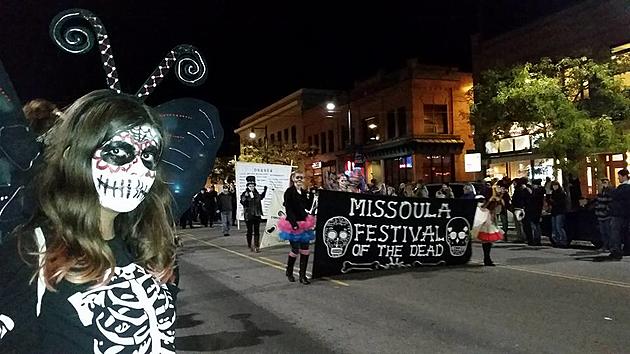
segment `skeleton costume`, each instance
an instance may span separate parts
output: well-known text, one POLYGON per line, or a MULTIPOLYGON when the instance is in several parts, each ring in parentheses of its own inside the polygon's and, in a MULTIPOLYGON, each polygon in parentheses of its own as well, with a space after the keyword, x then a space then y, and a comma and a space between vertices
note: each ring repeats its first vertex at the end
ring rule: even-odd
POLYGON ((313 204, 308 191, 298 186, 294 185, 286 190, 284 194, 284 205, 286 209, 286 216, 281 217, 278 223, 278 227, 280 231, 279 236, 281 239, 289 241, 291 246, 287 262, 286 275, 290 282, 294 282, 293 270, 298 254, 300 255, 300 264, 299 277, 300 283, 307 284, 311 284, 306 275, 306 271, 310 252, 309 247, 309 242, 315 238, 314 228, 315 226, 315 217, 309 214, 313 204))
MULTIPOLYGON (((47 290, 44 281, 45 258, 48 246, 52 250, 56 224, 39 214, 29 226, 34 232, 9 237, 0 246, 0 353, 90 353, 174 353, 174 327, 177 286, 161 281, 141 263, 139 247, 123 232, 101 243, 111 250, 113 265, 100 276, 98 281, 80 284, 63 279, 55 283, 55 291, 47 290), (39 252, 19 254, 18 250, 34 250, 39 252)), ((151 125, 134 123, 112 132, 85 162, 91 163, 93 185, 102 208, 118 213, 128 213, 139 207, 153 186, 158 162, 162 161, 163 181, 173 193, 175 217, 185 210, 194 192, 204 184, 223 137, 223 131, 216 108, 206 102, 189 98, 180 98, 163 103, 154 109, 171 139, 168 146, 162 147, 164 137, 151 125)), ((3 144, 0 161, 5 153, 8 161, 16 165, 11 171, 12 183, 7 187, 0 184, 0 235, 5 236, 17 225, 26 221, 33 211, 23 202, 32 196, 27 184, 41 155, 34 138, 27 128, 17 98, 0 62, 0 122, 3 144)), ((98 46, 109 92, 122 93, 108 33, 100 19, 85 9, 72 9, 60 13, 52 20, 50 33, 54 43, 68 53, 79 54, 98 46)), ((131 99, 141 104, 173 68, 178 81, 188 86, 199 86, 207 77, 206 63, 195 47, 179 44, 168 53, 131 99)), ((76 255, 80 257, 82 250, 71 249, 69 259, 76 255)))

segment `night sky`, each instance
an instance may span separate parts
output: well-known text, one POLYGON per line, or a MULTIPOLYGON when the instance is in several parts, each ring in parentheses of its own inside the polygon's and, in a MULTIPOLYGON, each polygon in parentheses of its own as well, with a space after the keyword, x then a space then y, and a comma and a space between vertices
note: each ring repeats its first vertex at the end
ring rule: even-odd
POLYGON ((192 44, 201 50, 210 69, 206 84, 196 88, 185 87, 170 74, 147 100, 149 105, 156 105, 176 97, 196 97, 212 103, 219 109, 226 134, 220 153, 231 155, 238 152, 238 138, 231 133, 241 119, 300 88, 345 89, 352 87, 354 81, 372 76, 380 69, 391 70, 404 66, 407 59, 417 57, 420 63, 455 66, 465 70, 471 70, 470 35, 479 32, 490 37, 577 2, 577 0, 548 0, 374 1, 211 1, 102 1, 1 0, 0 5, 0 56, 22 100, 45 98, 64 106, 89 91, 106 87, 99 54, 95 49, 82 56, 63 52, 55 46, 48 34, 50 21, 61 10, 84 7, 102 19, 110 37, 123 91, 133 94, 171 48, 180 43, 192 44))

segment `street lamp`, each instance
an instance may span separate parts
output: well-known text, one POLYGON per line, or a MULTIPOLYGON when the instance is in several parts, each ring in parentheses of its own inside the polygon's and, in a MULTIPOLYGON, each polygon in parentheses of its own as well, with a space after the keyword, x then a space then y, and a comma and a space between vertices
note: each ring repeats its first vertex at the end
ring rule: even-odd
MULTIPOLYGON (((351 127, 352 122, 351 113, 350 100, 350 96, 348 93, 347 107, 347 111, 348 131, 348 146, 352 146, 352 125, 351 127)), ((336 106, 334 102, 327 102, 326 107, 329 113, 335 110, 336 106)))
POLYGON ((255 132, 255 130, 263 130, 264 132, 264 136, 263 141, 264 139, 265 150, 266 150, 268 146, 267 141, 268 134, 267 133, 267 127, 265 124, 265 127, 252 127, 250 130, 249 137, 252 141, 253 140, 255 139, 257 135, 255 132))

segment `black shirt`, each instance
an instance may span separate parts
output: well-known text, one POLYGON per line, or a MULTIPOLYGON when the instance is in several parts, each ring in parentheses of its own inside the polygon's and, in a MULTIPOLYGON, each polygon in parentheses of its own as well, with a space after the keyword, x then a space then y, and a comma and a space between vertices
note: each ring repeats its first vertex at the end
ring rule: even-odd
MULTIPOLYGON (((74 284, 64 280, 57 284, 55 293, 46 289, 41 300, 41 313, 33 319, 15 318, 16 329, 22 321, 35 323, 31 327, 33 331, 39 331, 39 352, 86 353, 111 351, 125 353, 174 353, 175 296, 177 291, 176 287, 159 283, 157 279, 140 266, 132 262, 133 258, 122 239, 115 238, 107 242, 113 253, 116 260, 116 266, 108 283, 103 285, 74 284)), ((24 332, 16 331, 15 336, 24 335, 24 332)), ((12 285, 19 288, 25 283, 12 285)), ((4 349, 2 341, 0 339, 0 349, 4 349)), ((7 339, 13 333, 7 332, 7 339)), ((0 308, 1 314, 5 308, 0 308)), ((32 313, 31 309, 25 309, 32 313)), ((20 352, 24 352, 20 346, 20 352)))

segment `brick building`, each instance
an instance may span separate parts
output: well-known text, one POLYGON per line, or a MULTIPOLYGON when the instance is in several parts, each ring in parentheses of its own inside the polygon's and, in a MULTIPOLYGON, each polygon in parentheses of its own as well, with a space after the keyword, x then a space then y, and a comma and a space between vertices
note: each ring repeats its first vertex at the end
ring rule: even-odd
POLYGON ((269 144, 300 144, 305 142, 304 135, 305 126, 303 120, 304 112, 315 107, 321 106, 322 102, 331 100, 338 93, 335 91, 327 90, 305 89, 301 89, 285 97, 260 110, 241 121, 239 127, 233 131, 239 135, 241 146, 254 140, 262 145, 265 141, 269 144), (254 138, 249 135, 252 133, 256 134, 254 138))
MULTIPOLYGON (((511 31, 492 38, 484 38, 483 34, 475 35, 472 40, 473 66, 473 76, 476 83, 483 70, 510 66, 529 61, 536 61, 543 57, 553 58, 586 56, 598 60, 608 60, 614 55, 630 55, 630 0, 585 0, 563 10, 511 31)), ((538 154, 530 135, 516 135, 497 141, 486 142, 484 149, 489 157, 486 174, 491 177, 499 177, 507 176, 511 178, 522 177, 536 178, 553 177, 553 160, 538 154)), ((630 153, 618 152, 604 155, 606 174, 614 181, 618 170, 627 166, 630 161, 630 153)), ((581 177, 583 193, 588 195, 595 193, 595 184, 593 180, 594 166, 585 160, 585 167, 581 177)), ((630 72, 621 75, 630 86, 630 72)))
POLYGON ((471 173, 465 173, 463 152, 473 148, 472 134, 468 120, 469 106, 466 95, 472 84, 472 75, 450 68, 430 66, 420 66, 414 61, 410 61, 405 69, 386 74, 382 73, 357 84, 349 93, 327 90, 301 89, 244 119, 235 131, 240 136, 241 144, 250 140, 249 134, 254 130, 257 140, 262 143, 266 129, 268 143, 306 143, 318 152, 305 166, 307 178, 312 184, 323 185, 329 173, 360 171, 368 180, 374 178, 392 185, 421 180, 427 183, 433 183, 474 180, 477 176, 471 173), (337 105, 331 111, 325 107, 330 101, 337 105), (352 129, 348 131, 348 109, 350 114, 352 129))

